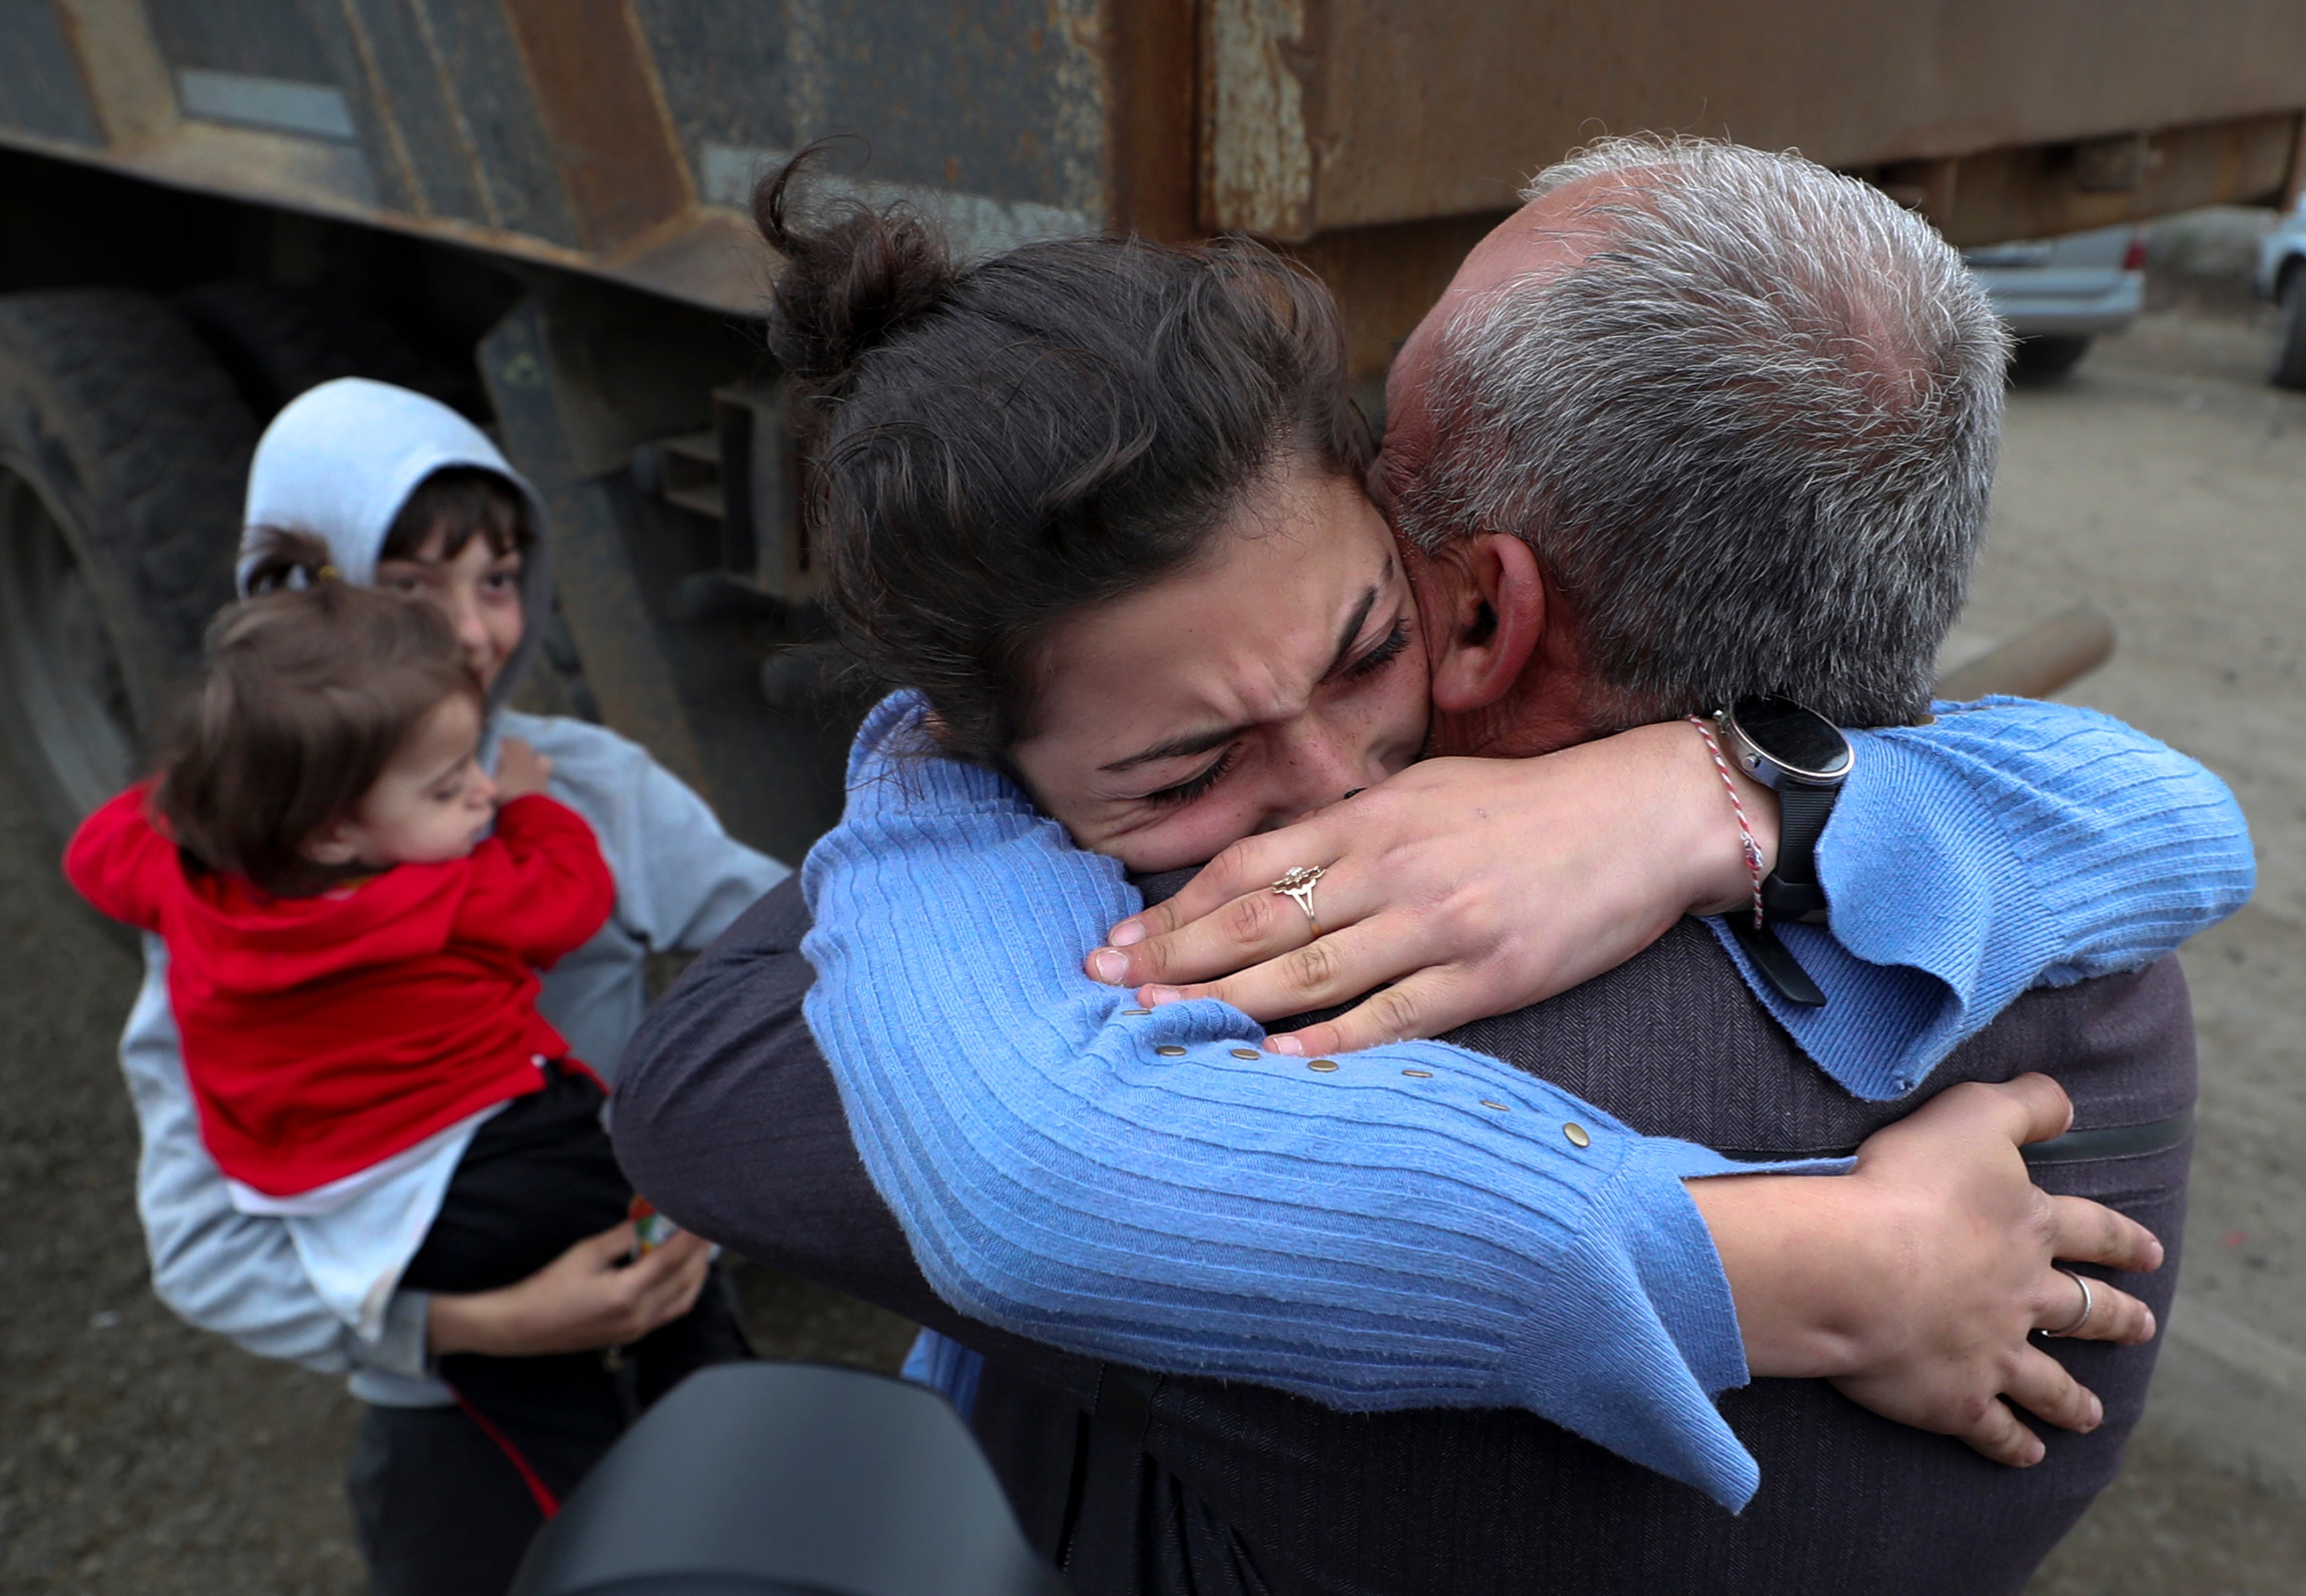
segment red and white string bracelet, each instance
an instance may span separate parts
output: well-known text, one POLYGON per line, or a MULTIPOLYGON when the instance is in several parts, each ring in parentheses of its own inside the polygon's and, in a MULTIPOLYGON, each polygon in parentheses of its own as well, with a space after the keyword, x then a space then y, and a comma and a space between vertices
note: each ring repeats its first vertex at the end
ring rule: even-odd
POLYGON ((1763 860, 1733 776, 1720 747, 1712 725, 1706 718, 1693 714, 1686 718, 1699 730, 1731 800, 1740 832, 1742 848, 1751 880, 1753 925, 1758 930, 1764 923, 1763 888, 1764 874, 1763 860))

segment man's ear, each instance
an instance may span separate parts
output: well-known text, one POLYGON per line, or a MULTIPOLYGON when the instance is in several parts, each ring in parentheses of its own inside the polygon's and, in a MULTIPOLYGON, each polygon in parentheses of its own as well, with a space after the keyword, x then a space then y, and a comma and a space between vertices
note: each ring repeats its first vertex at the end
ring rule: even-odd
POLYGON ((1486 533, 1455 541, 1436 556, 1434 563, 1448 568, 1448 613, 1432 616, 1434 659, 1431 694, 1436 709, 1450 713, 1466 713, 1496 704, 1515 687, 1542 637, 1546 621, 1546 589, 1533 553, 1518 537, 1486 533))

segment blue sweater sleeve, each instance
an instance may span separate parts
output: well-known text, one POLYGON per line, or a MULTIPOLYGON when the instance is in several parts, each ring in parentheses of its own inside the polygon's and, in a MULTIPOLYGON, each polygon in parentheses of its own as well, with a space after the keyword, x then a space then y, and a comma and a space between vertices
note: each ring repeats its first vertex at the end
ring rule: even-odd
POLYGON ((1747 1378, 1734 1304, 1685 1177, 1753 1170, 1685 1143, 1638 1137, 1609 1115, 1496 1060, 1435 1042, 1403 1043, 1328 1062, 1261 1054, 1258 1025, 1227 1005, 1202 1001, 1143 1012, 1079 972, 1080 953, 1140 902, 1113 862, 1081 852, 1000 777, 910 750, 911 705, 900 697, 868 718, 851 764, 847 816, 811 853, 803 879, 816 926, 804 947, 819 977, 807 1007, 868 1172, 902 1225, 931 1285, 963 1313, 1077 1353, 1168 1371, 1253 1378, 1345 1409, 1521 1405, 1736 1507, 1755 1489, 1757 1470, 1709 1399, 1747 1378))
POLYGON ((2245 820, 2226 787, 2200 764, 2121 722, 2086 708, 1992 697, 1972 704, 1938 704, 1933 725, 1854 734, 1857 763, 1818 848, 1819 873, 1831 905, 1831 928, 1789 925, 1779 933, 1830 1000, 1823 1009, 1794 1008, 1757 978, 1724 926, 1715 926, 1754 990, 1813 1059, 1844 1087, 1869 1101, 1899 1097, 1917 1088, 1937 1063, 2027 989, 2140 968, 2240 908, 2254 888, 2254 861, 2245 820))

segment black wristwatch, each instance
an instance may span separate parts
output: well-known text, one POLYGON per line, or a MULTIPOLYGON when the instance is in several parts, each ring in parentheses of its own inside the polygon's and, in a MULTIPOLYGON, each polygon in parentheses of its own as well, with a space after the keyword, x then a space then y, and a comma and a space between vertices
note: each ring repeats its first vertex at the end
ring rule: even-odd
MULTIPOLYGON (((1776 866, 1762 883, 1763 909, 1767 919, 1823 922, 1828 907, 1815 865, 1815 848, 1854 763, 1854 748, 1845 735, 1823 716, 1788 698, 1764 696, 1741 698, 1714 716, 1724 753, 1751 777, 1779 793, 1780 836, 1776 866)), ((1772 932, 1752 925, 1750 915, 1733 915, 1730 922, 1756 967, 1788 1000, 1806 1006, 1822 1006, 1825 998, 1772 932)))

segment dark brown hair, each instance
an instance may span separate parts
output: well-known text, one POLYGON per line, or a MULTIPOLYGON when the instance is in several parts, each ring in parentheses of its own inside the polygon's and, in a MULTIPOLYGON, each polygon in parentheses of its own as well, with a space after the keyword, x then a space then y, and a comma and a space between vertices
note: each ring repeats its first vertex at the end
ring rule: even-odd
POLYGON ((512 482, 498 472, 477 466, 450 466, 434 472, 424 478, 399 508, 380 550, 379 559, 413 559, 435 530, 445 533, 440 558, 455 559, 476 535, 484 539, 491 552, 498 558, 529 548, 533 538, 525 497, 512 482))
MULTIPOLYGON (((409 737, 442 702, 462 693, 481 708, 483 694, 448 623, 428 604, 325 577, 257 597, 223 613, 209 630, 205 675, 162 748, 154 803, 180 847, 202 867, 240 875, 277 896, 303 895, 320 890, 342 875, 303 858, 303 844, 332 823, 352 815, 409 737)), ((326 551, 312 540, 276 533, 276 550, 311 576, 325 566, 326 551)))
POLYGON ((1028 726, 1038 652, 1057 623, 1166 576, 1190 563, 1281 461, 1296 460, 1327 472, 1357 473, 1367 453, 1366 431, 1348 396, 1342 325, 1326 289, 1275 252, 1243 239, 1185 249, 1106 235, 1038 243, 975 266, 960 266, 936 228, 908 206, 807 205, 798 182, 810 149, 756 188, 753 214, 761 236, 786 259, 769 312, 769 350, 799 384, 801 424, 811 450, 809 536, 826 560, 830 606, 848 644, 881 679, 926 696, 947 753, 997 767, 1028 726))
MULTIPOLYGON (((451 466, 425 476, 398 508, 379 550, 378 559, 414 559, 434 531, 445 534, 440 558, 453 560, 477 535, 496 557, 530 549, 534 535, 525 495, 502 474, 479 466, 451 466)), ((329 568, 324 542, 293 528, 259 526, 249 529, 253 548, 244 587, 252 595, 307 585, 319 571, 329 568)))

